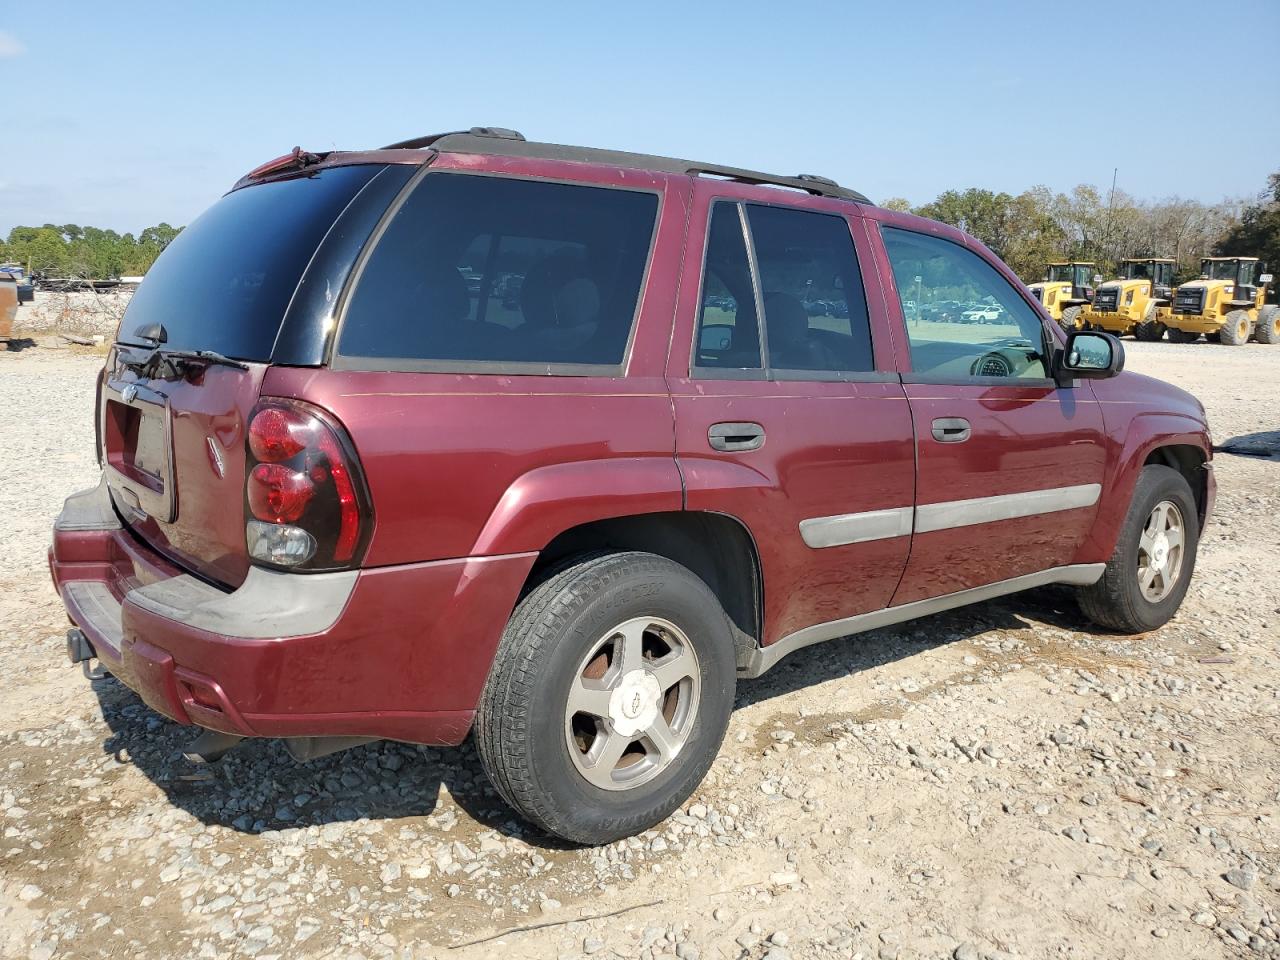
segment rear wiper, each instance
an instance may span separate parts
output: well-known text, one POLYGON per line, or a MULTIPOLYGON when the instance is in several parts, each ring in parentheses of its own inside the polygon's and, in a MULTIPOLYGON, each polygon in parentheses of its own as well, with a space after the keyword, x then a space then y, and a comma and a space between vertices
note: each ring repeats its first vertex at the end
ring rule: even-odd
POLYGON ((177 363, 188 362, 227 366, 247 371, 249 367, 246 363, 233 359, 215 351, 209 350, 168 350, 158 349, 153 352, 151 359, 154 363, 157 359, 161 362, 177 363))

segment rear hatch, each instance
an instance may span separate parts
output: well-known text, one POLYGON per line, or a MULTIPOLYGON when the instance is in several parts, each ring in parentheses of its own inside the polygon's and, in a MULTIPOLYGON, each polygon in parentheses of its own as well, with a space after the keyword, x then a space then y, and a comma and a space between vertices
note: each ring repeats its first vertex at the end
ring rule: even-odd
POLYGON ((142 539, 180 565, 212 581, 235 588, 245 579, 249 564, 245 538, 245 429, 268 365, 279 360, 276 341, 304 274, 339 216, 382 169, 378 164, 327 167, 311 173, 244 187, 229 193, 178 235, 153 266, 128 307, 105 368, 98 404, 100 453, 108 486, 123 521, 142 539))

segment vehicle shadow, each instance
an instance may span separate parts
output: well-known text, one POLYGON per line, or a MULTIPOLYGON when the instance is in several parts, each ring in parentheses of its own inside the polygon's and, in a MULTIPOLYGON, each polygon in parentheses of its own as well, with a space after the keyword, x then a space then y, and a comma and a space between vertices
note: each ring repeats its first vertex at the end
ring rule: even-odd
POLYGON ((1232 437, 1215 446, 1215 452, 1262 458, 1280 459, 1280 430, 1275 431, 1264 431, 1232 437))
POLYGON ((761 678, 739 683, 735 708, 742 708, 802 689, 907 658, 924 651, 967 640, 991 630, 1024 630, 1036 622, 1071 631, 1095 631, 1100 630, 1079 612, 1070 587, 1054 586, 1042 587, 940 613, 892 627, 882 628, 801 649, 785 658, 761 678))
MULTIPOLYGON (((525 823, 501 799, 485 777, 471 740, 456 748, 429 747, 385 741, 371 743, 305 763, 295 763, 279 740, 246 740, 214 764, 193 764, 181 755, 199 730, 174 723, 154 712, 121 682, 109 677, 92 682, 110 733, 102 750, 132 765, 163 791, 169 802, 203 822, 248 834, 369 819, 389 821, 438 815, 447 822, 449 811, 438 809, 443 788, 475 823, 474 832, 490 829, 542 849, 569 849, 574 847, 525 823)), ((736 707, 745 707, 810 686, 906 658, 923 651, 973 637, 993 629, 1026 629, 1025 618, 1070 630, 1090 629, 1065 587, 1046 587, 797 651, 762 678, 739 684, 736 707)))
MULTIPOLYGON (((136 694, 112 677, 91 683, 110 731, 101 749, 130 764, 162 790, 169 802, 203 822, 247 834, 337 823, 353 823, 363 819, 389 821, 440 815, 446 824, 451 813, 439 806, 443 788, 475 824, 474 833, 489 828, 547 850, 572 847, 524 822, 501 799, 485 777, 471 740, 455 748, 377 741, 304 763, 296 763, 278 739, 246 739, 213 764, 195 764, 181 755, 200 730, 177 724, 151 710, 136 694)), ((465 839, 455 828, 448 837, 465 839)))

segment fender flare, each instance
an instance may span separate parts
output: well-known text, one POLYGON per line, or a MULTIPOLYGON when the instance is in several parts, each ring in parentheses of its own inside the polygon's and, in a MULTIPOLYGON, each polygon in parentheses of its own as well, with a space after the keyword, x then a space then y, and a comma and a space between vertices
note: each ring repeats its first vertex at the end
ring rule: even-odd
POLYGON ((506 489, 478 535, 470 555, 487 556, 540 551, 561 532, 585 523, 637 514, 681 511, 684 505, 683 484, 673 456, 640 456, 565 462, 538 467, 521 475, 506 489))
POLYGON ((1111 558, 1140 472, 1151 452, 1161 447, 1172 446, 1191 446, 1200 451, 1206 463, 1212 460, 1212 451, 1206 439, 1205 427, 1201 422, 1182 414, 1165 412, 1146 412, 1138 414, 1129 422, 1123 445, 1110 460, 1092 530, 1077 553, 1077 562, 1106 562, 1111 558))

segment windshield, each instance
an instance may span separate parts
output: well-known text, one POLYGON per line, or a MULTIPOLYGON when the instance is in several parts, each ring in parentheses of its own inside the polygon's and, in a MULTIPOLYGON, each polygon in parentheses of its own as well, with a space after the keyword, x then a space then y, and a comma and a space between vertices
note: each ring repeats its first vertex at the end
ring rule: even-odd
POLYGON ((1202 260, 1201 273, 1210 279, 1235 281, 1237 272, 1238 261, 1231 260, 1227 261, 1220 261, 1202 260))
POLYGON ((1125 264, 1124 275, 1125 279, 1152 279, 1153 273, 1154 265, 1148 262, 1131 262, 1125 264))
POLYGON ((1054 265, 1049 268, 1049 276, 1048 278, 1050 282, 1072 282, 1072 269, 1070 265, 1054 265))
POLYGON ((240 360, 269 361, 287 307, 305 268, 333 222, 359 190, 383 167, 374 164, 326 168, 310 175, 246 187, 227 194, 177 236, 151 268, 130 303, 120 327, 119 342, 144 344, 137 331, 161 323, 166 333, 165 349, 212 350, 240 360))

